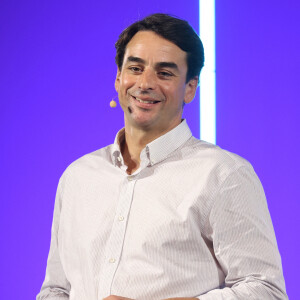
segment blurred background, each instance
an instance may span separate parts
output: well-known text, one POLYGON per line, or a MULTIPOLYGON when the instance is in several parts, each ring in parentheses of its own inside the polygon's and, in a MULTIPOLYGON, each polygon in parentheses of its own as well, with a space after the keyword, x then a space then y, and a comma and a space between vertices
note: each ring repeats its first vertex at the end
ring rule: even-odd
MULTIPOLYGON (((154 0, 147 2, 130 0, 124 1, 66 1, 0 0, 0 182, 1 186, 0 235, 1 240, 0 257, 0 287, 2 299, 35 299, 44 279, 47 258, 50 242, 50 233, 56 188, 59 178, 66 167, 74 160, 87 153, 113 143, 116 132, 123 126, 123 115, 119 105, 115 110, 108 107, 111 98, 116 96, 114 81, 116 73, 114 44, 122 30, 133 22, 155 12, 169 13, 188 20, 198 33, 199 22, 199 1, 154 0)), ((298 0, 278 1, 260 1, 216 0, 216 45, 217 143, 220 147, 241 155, 252 163, 264 187, 281 254, 288 295, 292 299, 297 299, 297 291, 299 263, 299 187, 299 117, 300 23, 299 18, 300 4, 298 0)), ((199 95, 186 107, 184 114, 195 136, 199 138, 199 95)))

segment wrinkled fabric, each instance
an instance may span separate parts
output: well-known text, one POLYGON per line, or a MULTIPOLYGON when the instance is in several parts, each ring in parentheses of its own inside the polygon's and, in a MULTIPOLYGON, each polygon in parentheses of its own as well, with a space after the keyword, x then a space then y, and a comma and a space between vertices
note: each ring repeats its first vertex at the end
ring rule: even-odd
POLYGON ((287 299, 280 258, 263 188, 252 167, 247 161, 214 145, 195 139, 184 120, 180 125, 147 145, 141 153, 141 166, 131 175, 127 174, 120 148, 120 144, 124 138, 124 129, 119 132, 113 144, 82 157, 68 167, 59 181, 54 211, 51 242, 45 278, 38 300, 46 299, 99 300, 112 294, 135 299, 151 300, 175 297, 197 297, 202 300, 235 299, 287 299))

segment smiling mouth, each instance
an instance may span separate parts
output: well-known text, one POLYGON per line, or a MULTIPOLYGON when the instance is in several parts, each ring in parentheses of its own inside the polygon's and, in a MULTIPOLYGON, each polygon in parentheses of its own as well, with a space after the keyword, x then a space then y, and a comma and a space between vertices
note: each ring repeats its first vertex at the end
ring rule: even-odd
POLYGON ((132 96, 134 99, 141 103, 148 104, 155 104, 160 102, 162 101, 156 100, 143 100, 137 97, 132 96))

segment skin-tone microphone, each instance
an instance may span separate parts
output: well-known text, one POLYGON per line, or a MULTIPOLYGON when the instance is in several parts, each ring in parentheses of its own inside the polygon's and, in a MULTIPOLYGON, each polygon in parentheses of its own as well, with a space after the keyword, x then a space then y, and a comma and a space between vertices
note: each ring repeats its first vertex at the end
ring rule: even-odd
POLYGON ((116 101, 113 99, 110 101, 110 106, 111 108, 115 108, 117 105, 116 101))

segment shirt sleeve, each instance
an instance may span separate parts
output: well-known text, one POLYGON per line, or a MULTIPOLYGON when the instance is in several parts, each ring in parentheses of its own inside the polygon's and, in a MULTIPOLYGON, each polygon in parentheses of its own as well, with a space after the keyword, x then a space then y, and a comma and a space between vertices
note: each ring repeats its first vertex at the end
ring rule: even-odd
POLYGON ((62 180, 60 180, 57 191, 56 196, 54 209, 52 226, 51 231, 51 240, 50 249, 48 257, 47 264, 45 279, 41 288, 41 290, 36 299, 39 300, 47 299, 52 300, 56 300, 69 299, 70 285, 65 275, 61 261, 59 251, 58 238, 60 218, 61 206, 61 196, 62 192, 61 183, 62 180))
POLYGON ((247 299, 251 300, 266 299, 288 299, 285 290, 285 285, 281 265, 281 261, 274 232, 263 189, 259 180, 251 166, 242 166, 232 173, 226 178, 218 192, 217 199, 214 204, 209 219, 212 240, 215 256, 225 275, 225 283, 223 288, 210 291, 207 293, 198 297, 200 300, 232 300, 247 299))

